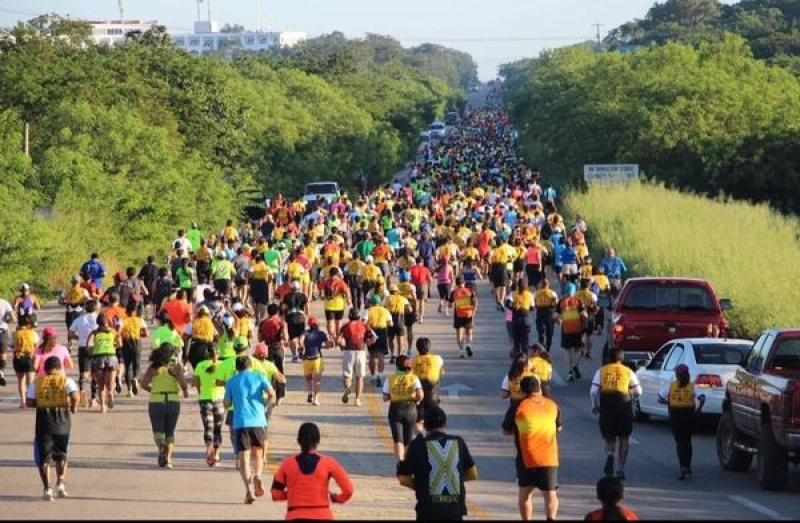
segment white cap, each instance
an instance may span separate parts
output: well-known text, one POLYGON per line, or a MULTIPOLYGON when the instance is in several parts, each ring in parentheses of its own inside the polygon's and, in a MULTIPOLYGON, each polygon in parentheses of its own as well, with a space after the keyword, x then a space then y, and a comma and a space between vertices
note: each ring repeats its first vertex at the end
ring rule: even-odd
POLYGON ((233 304, 232 309, 233 312, 238 312, 244 310, 244 305, 240 302, 236 302, 238 303, 233 304))
POLYGON ((370 263, 374 261, 374 259, 372 255, 368 255, 365 259, 365 260, 366 263, 370 263))
POLYGON ((229 328, 232 328, 234 324, 234 319, 231 315, 227 314, 226 313, 223 317, 222 321, 225 326, 229 328))
POLYGON ((296 291, 301 289, 301 284, 298 280, 294 280, 291 284, 292 289, 296 291))

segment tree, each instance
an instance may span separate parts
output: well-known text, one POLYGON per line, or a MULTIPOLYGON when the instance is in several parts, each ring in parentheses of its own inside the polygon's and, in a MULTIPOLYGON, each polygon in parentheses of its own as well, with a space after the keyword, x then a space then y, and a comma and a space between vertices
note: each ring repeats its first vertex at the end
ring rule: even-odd
POLYGON ((226 23, 220 30, 221 33, 241 33, 246 32, 246 28, 243 25, 226 23))

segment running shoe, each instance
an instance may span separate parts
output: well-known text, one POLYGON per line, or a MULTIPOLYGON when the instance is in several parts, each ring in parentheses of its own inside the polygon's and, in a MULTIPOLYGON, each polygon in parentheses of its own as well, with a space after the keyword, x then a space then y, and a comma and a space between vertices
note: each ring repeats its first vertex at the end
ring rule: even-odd
POLYGON ((299 362, 299 358, 297 356, 293 356, 291 362, 293 363, 297 363, 299 362))
POLYGON ((573 373, 576 380, 580 380, 581 378, 581 374, 580 374, 578 366, 577 365, 573 367, 573 373))
POLYGON ((470 345, 467 345, 465 348, 467 356, 470 358, 473 357, 473 353, 472 349, 470 345))
POLYGON ((108 409, 113 409, 115 405, 115 401, 114 397, 115 396, 110 394, 108 397, 108 409))
POLYGON ((55 489, 57 498, 67 498, 68 496, 65 486, 63 483, 57 483, 55 489))
POLYGON ((462 351, 460 351, 460 353, 459 358, 464 359, 465 357, 465 353, 462 351))
POLYGON ((6 386, 7 383, 4 375, 1 371, 0 373, 0 386, 6 386))
POLYGON ((313 399, 313 394, 308 394, 307 397, 307 403, 312 403, 313 399))
POLYGON ((393 354, 390 358, 389 362, 390 364, 394 364, 395 362, 395 357, 393 354))
POLYGON ((383 382, 381 377, 380 375, 376 377, 375 383, 376 387, 380 388, 383 386, 383 382))
POLYGON ((361 399, 360 398, 356 398, 354 403, 356 407, 361 407, 362 405, 361 399))
POLYGON ((126 396, 128 398, 133 398, 134 396, 134 394, 132 390, 128 390, 126 396))
POLYGON ((251 492, 247 492, 245 499, 245 504, 252 504, 255 502, 255 498, 251 492))
POLYGON ((165 468, 169 469, 173 469, 173 462, 168 460, 165 466, 165 468))
POLYGON ((119 376, 117 376, 115 386, 115 392, 117 393, 121 393, 122 391, 122 385, 121 380, 119 376))
POLYGON ((684 468, 682 468, 678 476, 678 480, 685 480, 688 476, 688 469, 684 468))
POLYGON ((575 381, 575 377, 573 373, 573 371, 570 371, 567 376, 566 381, 569 382, 573 382, 575 381))
POLYGON ((132 391, 134 395, 138 395, 139 391, 139 383, 137 378, 132 379, 132 386, 131 384, 132 391))
POLYGON ((261 497, 265 494, 265 490, 263 486, 262 480, 261 478, 257 476, 253 478, 254 492, 255 496, 257 497, 261 497))
POLYGON ((351 387, 347 386, 345 389, 341 399, 343 403, 347 404, 349 401, 349 396, 352 392, 351 387))
POLYGON ((616 474, 616 475, 619 480, 624 481, 626 480, 626 476, 624 471, 620 470, 618 470, 616 474))
POLYGON ((614 458, 613 454, 608 454, 606 460, 604 468, 604 475, 609 477, 613 475, 614 459, 614 458))
POLYGON ((42 500, 46 501, 53 501, 54 497, 52 488, 45 488, 43 492, 42 500))
POLYGON ((158 462, 158 466, 162 468, 166 467, 167 463, 167 459, 166 456, 165 451, 162 447, 161 449, 160 447, 157 462, 158 462))
POLYGON ((320 401, 316 398, 314 398, 313 403, 314 406, 320 406, 320 401))

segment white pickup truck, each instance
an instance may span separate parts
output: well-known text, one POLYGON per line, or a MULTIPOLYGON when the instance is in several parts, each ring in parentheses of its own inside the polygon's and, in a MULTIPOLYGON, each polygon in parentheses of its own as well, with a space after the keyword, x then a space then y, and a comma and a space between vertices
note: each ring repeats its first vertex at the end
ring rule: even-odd
POLYGON ((308 204, 324 198, 329 205, 342 196, 338 182, 328 181, 321 181, 319 182, 313 182, 306 184, 303 195, 303 200, 308 204))

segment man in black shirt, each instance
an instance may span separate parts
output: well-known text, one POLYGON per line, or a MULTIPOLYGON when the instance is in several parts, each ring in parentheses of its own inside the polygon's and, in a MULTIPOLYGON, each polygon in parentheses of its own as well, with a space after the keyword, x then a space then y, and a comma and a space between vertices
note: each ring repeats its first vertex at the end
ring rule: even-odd
POLYGON ((445 434, 446 414, 438 405, 425 410, 424 420, 425 436, 419 435, 409 445, 404 461, 397 463, 397 478, 401 485, 415 490, 417 502, 416 506, 417 520, 462 520, 467 513, 464 481, 476 480, 478 476, 477 468, 463 439, 459 436, 445 434))

